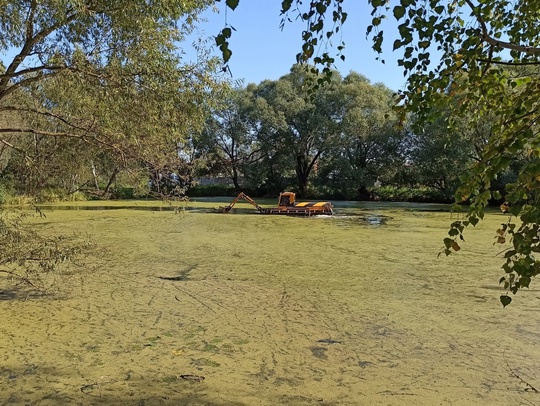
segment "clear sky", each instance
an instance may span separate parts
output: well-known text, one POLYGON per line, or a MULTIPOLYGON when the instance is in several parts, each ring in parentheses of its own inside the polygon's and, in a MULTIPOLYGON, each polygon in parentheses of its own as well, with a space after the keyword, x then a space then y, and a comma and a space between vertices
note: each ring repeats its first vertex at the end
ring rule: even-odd
MULTIPOLYGON (((288 73, 295 60, 295 56, 301 49, 301 33, 304 27, 302 23, 295 21, 286 24, 282 31, 279 27, 281 21, 280 10, 281 1, 276 0, 240 0, 240 4, 235 11, 225 10, 224 0, 218 4, 221 12, 217 13, 210 11, 203 13, 208 22, 200 24, 196 34, 207 38, 218 34, 226 23, 235 28, 229 46, 233 53, 229 65, 234 79, 243 79, 245 83, 258 83, 266 79, 274 80, 288 73)), ((389 31, 384 54, 385 64, 376 60, 376 55, 365 35, 366 28, 371 19, 371 10, 366 2, 355 0, 345 0, 344 9, 349 15, 342 29, 342 38, 338 37, 334 40, 336 47, 342 39, 346 44, 345 54, 346 62, 336 59, 336 68, 344 75, 353 70, 364 75, 373 83, 381 82, 393 90, 400 90, 405 82, 402 69, 398 67, 396 61, 397 57, 390 48, 394 38, 389 31)), ((191 36, 183 48, 188 58, 193 54, 189 51, 190 43, 195 37, 191 36)), ((209 40, 208 44, 213 44, 213 40, 209 40)), ((219 50, 215 48, 216 56, 219 50)))

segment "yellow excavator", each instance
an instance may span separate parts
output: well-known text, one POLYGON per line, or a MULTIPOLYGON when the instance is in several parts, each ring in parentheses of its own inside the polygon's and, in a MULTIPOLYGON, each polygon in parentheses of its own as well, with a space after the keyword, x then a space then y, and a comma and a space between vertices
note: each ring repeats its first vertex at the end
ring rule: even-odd
POLYGON ((259 205, 251 198, 242 192, 227 206, 225 207, 220 207, 218 211, 225 213, 229 213, 237 202, 241 199, 245 200, 254 206, 261 214, 278 214, 301 215, 305 215, 309 216, 314 215, 333 215, 333 204, 330 202, 296 202, 296 196, 294 192, 282 192, 278 199, 278 207, 270 208, 263 208, 259 205))

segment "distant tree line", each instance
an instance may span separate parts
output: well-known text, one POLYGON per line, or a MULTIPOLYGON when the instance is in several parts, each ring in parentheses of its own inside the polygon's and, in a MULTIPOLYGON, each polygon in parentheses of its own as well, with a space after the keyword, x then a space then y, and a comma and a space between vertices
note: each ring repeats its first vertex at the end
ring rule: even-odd
MULTIPOLYGON (((207 97, 213 101, 203 109, 201 125, 190 128, 189 134, 175 139, 160 137, 156 132, 164 131, 163 125, 175 124, 158 117, 165 111, 169 120, 179 115, 170 115, 161 104, 145 107, 146 113, 123 117, 121 111, 111 122, 129 132, 146 137, 146 151, 137 151, 138 145, 128 143, 121 148, 134 154, 129 160, 113 151, 88 145, 78 139, 64 139, 36 134, 17 137, 16 147, 0 151, 2 185, 17 194, 41 195, 45 199, 72 195, 77 192, 105 197, 135 197, 151 193, 166 194, 199 193, 196 178, 227 178, 236 191, 244 190, 259 196, 273 196, 284 190, 294 190, 304 197, 362 200, 378 199, 389 200, 452 201, 462 170, 475 161, 490 135, 490 122, 477 123, 469 116, 451 125, 443 113, 435 123, 419 123, 412 114, 402 123, 395 113, 396 95, 382 84, 373 84, 360 74, 352 72, 345 76, 333 71, 330 83, 315 89, 310 84, 318 78, 305 65, 294 65, 289 73, 274 81, 269 80, 243 87, 232 87, 224 83, 207 97), (28 164, 28 150, 33 152, 32 165, 28 164)), ((513 174, 509 171, 494 187, 501 190, 513 174)), ((227 188, 208 188, 219 194, 227 188)))
MULTIPOLYGON (((284 189, 291 189, 306 197, 313 197, 356 200, 382 199, 393 200, 453 201, 453 196, 464 168, 479 159, 479 154, 490 135, 490 122, 478 123, 466 116, 458 123, 448 121, 450 109, 434 122, 422 123, 412 114, 403 123, 395 113, 396 95, 382 84, 373 84, 360 74, 352 72, 344 77, 334 70, 328 84, 313 91, 311 84, 317 79, 311 69, 301 65, 294 65, 288 74, 275 81, 268 80, 241 88, 230 89, 223 101, 208 115, 203 131, 192 137, 191 144, 194 155, 201 164, 195 176, 227 177, 236 190, 246 190, 258 195, 275 195, 284 189)), ((492 186, 503 190, 505 182, 514 177, 510 171, 492 186)))

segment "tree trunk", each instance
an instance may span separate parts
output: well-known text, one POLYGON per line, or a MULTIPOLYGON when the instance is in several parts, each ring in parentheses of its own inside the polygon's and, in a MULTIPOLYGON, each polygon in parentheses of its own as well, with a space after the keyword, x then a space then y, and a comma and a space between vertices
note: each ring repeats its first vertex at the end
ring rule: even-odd
POLYGON ((94 184, 95 184, 96 191, 99 191, 99 185, 98 181, 96 168, 94 163, 93 160, 91 164, 92 168, 92 172, 94 180, 94 184))
POLYGON ((240 191, 240 187, 238 179, 238 171, 236 167, 234 166, 232 169, 232 174, 231 178, 233 182, 235 189, 237 192, 240 191))
POLYGON ((304 198, 305 196, 308 184, 309 176, 315 164, 323 151, 320 151, 310 160, 309 156, 297 155, 296 160, 296 168, 295 170, 297 175, 299 191, 299 195, 304 198))
POLYGON ((116 175, 119 173, 119 169, 117 168, 116 167, 111 175, 111 176, 107 185, 104 190, 104 196, 108 194, 111 187, 113 183, 116 179, 116 175))

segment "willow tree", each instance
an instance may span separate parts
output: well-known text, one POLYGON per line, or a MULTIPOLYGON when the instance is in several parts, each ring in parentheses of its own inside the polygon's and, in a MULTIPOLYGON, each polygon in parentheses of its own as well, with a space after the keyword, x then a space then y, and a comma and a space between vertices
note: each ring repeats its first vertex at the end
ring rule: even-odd
POLYGON ((340 137, 340 129, 339 122, 341 118, 342 106, 338 89, 341 85, 342 79, 338 72, 334 71, 331 85, 319 88, 312 98, 308 97, 307 89, 304 85, 305 81, 313 77, 312 73, 302 65, 294 65, 289 74, 283 76, 276 81, 266 80, 259 84, 255 93, 256 97, 264 99, 268 114, 261 114, 260 132, 265 139, 259 140, 266 143, 269 139, 265 135, 270 134, 280 145, 295 171, 300 195, 305 196, 308 188, 310 178, 320 159, 333 148, 340 137))
MULTIPOLYGON (((93 158, 96 163, 99 154, 109 154, 112 172, 135 162, 150 167, 163 164, 167 157, 179 157, 176 150, 179 140, 202 123, 209 92, 217 86, 214 79, 212 61, 189 65, 183 63, 177 51, 177 45, 192 29, 200 12, 213 2, 206 0, 174 0, 149 2, 145 0, 19 0, 0 2, 0 50, 3 62, 0 67, 0 144, 20 154, 25 166, 34 168, 38 162, 36 152, 43 158, 59 150, 75 152, 59 160, 68 168, 73 161, 93 158)), ((29 276, 51 271, 78 251, 75 245, 43 237, 27 229, 23 223, 0 211, 0 271, 32 284, 29 276)), ((2 162, 8 159, 3 153, 2 162)))
POLYGON ((125 166, 129 160, 143 161, 149 165, 163 165, 163 156, 174 157, 177 142, 202 123, 207 94, 216 86, 213 61, 204 59, 198 64, 183 64, 176 46, 191 32, 200 12, 212 2, 207 0, 149 2, 141 0, 115 1, 88 1, 82 0, 45 2, 29 0, 0 3, 0 52, 4 53, 5 66, 0 67, 0 112, 11 113, 20 119, 0 128, 0 143, 17 149, 32 163, 32 149, 26 145, 17 146, 17 140, 27 135, 27 140, 54 138, 53 144, 68 140, 84 143, 97 154, 107 151, 116 157, 118 167, 125 166))
MULTIPOLYGON (((517 293, 519 289, 530 286, 531 278, 540 273, 540 175, 540 140, 537 123, 540 113, 540 39, 538 35, 540 0, 523 2, 467 0, 418 2, 410 0, 368 0, 365 6, 371 11, 372 21, 365 29, 380 60, 384 41, 392 41, 394 50, 403 54, 398 61, 407 79, 406 88, 399 93, 402 115, 413 111, 420 119, 419 123, 434 120, 458 96, 459 102, 448 119, 449 126, 465 112, 473 114, 479 121, 492 120, 491 135, 479 155, 479 160, 469 167, 456 166, 455 170, 463 174, 455 197, 457 204, 469 203, 465 218, 452 224, 442 250, 448 255, 457 250, 465 228, 478 223, 484 216, 484 210, 491 198, 500 198, 491 189, 492 183, 518 161, 518 181, 507 184, 503 199, 511 217, 497 231, 499 243, 511 242, 511 247, 504 253, 504 275, 501 279, 508 293, 500 297, 504 307, 512 301, 508 292, 517 293), (398 27, 398 38, 387 38, 390 23, 398 27)), ((322 68, 317 84, 328 82, 335 57, 345 58, 345 44, 340 43, 334 53, 315 53, 321 43, 339 37, 339 30, 347 19, 345 0, 317 0, 306 2, 299 0, 282 0, 281 5, 282 22, 295 18, 303 21, 307 28, 302 34, 303 45, 297 56, 298 61, 313 61, 322 68)), ((231 55, 227 42, 232 32, 227 26, 216 38, 226 61, 231 55)), ((225 0, 226 5, 233 10, 238 6, 239 0, 225 0)))

